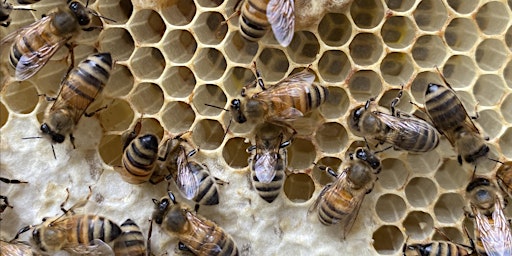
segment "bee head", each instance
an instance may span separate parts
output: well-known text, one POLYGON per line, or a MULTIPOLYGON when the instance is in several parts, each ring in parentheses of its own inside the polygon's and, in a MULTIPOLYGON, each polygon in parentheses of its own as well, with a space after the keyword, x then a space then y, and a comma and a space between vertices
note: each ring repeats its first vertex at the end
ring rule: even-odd
POLYGON ((152 216, 152 219, 159 225, 163 223, 163 219, 169 207, 170 203, 169 199, 166 196, 159 201, 155 199, 153 199, 153 201, 155 205, 155 209, 152 216))
POLYGON ((68 6, 72 13, 76 16, 78 23, 80 26, 84 26, 89 25, 91 21, 90 12, 83 4, 77 1, 71 1, 68 6))
POLYGON ((380 159, 368 150, 364 148, 360 147, 361 148, 356 149, 355 157, 369 164, 371 168, 375 170, 375 174, 376 173, 380 172, 381 167, 380 163, 380 159))
POLYGON ((43 134, 47 134, 50 136, 52 141, 56 143, 61 143, 65 140, 65 136, 61 134, 56 133, 45 123, 43 123, 40 128, 43 133, 43 134))
POLYGON ((230 106, 230 110, 236 122, 241 123, 245 123, 247 120, 243 113, 242 109, 242 105, 240 100, 238 99, 233 99, 230 106))

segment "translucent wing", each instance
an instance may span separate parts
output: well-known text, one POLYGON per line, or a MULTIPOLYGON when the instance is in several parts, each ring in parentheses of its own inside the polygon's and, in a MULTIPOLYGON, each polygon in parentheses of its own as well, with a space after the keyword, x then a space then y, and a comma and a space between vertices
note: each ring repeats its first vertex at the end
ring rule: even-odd
POLYGON ((495 210, 492 215, 492 219, 493 223, 490 223, 488 218, 484 215, 479 212, 476 216, 476 220, 477 228, 480 233, 480 237, 484 246, 485 250, 489 256, 499 256, 512 255, 512 237, 509 223, 504 215, 500 200, 496 198, 495 210))
POLYGON ((0 240, 0 251, 2 256, 12 256, 29 255, 33 255, 33 253, 30 245, 26 243, 17 241, 11 242, 10 243, 2 240, 0 240))
POLYGON ((294 12, 294 0, 270 0, 268 4, 266 14, 267 14, 267 18, 272 27, 273 32, 278 42, 284 47, 288 46, 292 40, 294 32, 295 17, 294 12))
POLYGON ((343 241, 346 237, 346 234, 350 231, 354 223, 366 194, 366 191, 360 190, 362 191, 357 191, 357 194, 354 194, 352 199, 351 201, 351 205, 355 205, 351 207, 353 207, 353 211, 345 217, 340 220, 340 222, 342 226, 342 237, 343 241))
POLYGON ((192 168, 191 163, 188 162, 186 158, 185 153, 182 153, 178 159, 178 173, 176 183, 180 191, 182 192, 183 196, 189 200, 193 199, 196 195, 199 187, 200 182, 194 172, 192 168))
POLYGON ((336 185, 337 185, 338 182, 342 180, 346 180, 347 175, 346 171, 343 171, 342 173, 338 175, 335 182, 330 183, 325 186, 322 190, 313 204, 309 207, 308 211, 308 215, 312 213, 313 211, 317 211, 318 208, 320 204, 324 199, 324 197, 330 190, 331 189, 336 189, 332 187, 336 185))
POLYGON ((218 241, 218 237, 225 237, 226 235, 216 224, 211 221, 201 218, 187 211, 186 214, 187 219, 192 229, 191 233, 185 235, 181 234, 179 238, 186 246, 190 244, 199 244, 202 246, 199 248, 195 248, 187 247, 196 255, 218 255, 222 250, 221 246, 214 241, 218 241))
POLYGON ((257 159, 253 162, 253 168, 255 172, 256 176, 260 182, 264 183, 268 183, 272 181, 274 179, 276 172, 277 158, 279 157, 275 154, 277 153, 270 152, 266 152, 260 155, 258 153, 255 158, 257 159))
POLYGON ((85 245, 81 244, 80 245, 76 245, 65 248, 66 250, 77 254, 84 255, 106 255, 104 256, 110 255, 114 255, 114 251, 113 250, 108 244, 103 241, 99 239, 93 239, 93 244, 89 245, 85 245))

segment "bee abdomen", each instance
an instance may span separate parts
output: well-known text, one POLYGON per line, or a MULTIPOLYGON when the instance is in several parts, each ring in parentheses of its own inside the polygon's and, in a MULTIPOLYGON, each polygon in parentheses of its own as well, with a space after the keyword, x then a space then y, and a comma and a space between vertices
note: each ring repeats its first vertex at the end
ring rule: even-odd
MULTIPOLYGON (((309 86, 306 87, 306 99, 300 101, 303 103, 299 105, 301 106, 296 106, 296 108, 301 109, 303 113, 305 113, 317 108, 326 101, 327 98, 329 94, 329 92, 327 88, 318 84, 313 83, 309 86)), ((298 105, 300 104, 295 104, 298 105)))
POLYGON ((114 252, 116 256, 142 256, 146 255, 146 249, 143 235, 139 228, 137 224, 130 219, 127 219, 121 226, 122 233, 120 237, 115 241, 114 246, 114 252))
POLYGON ((351 209, 350 204, 350 200, 349 195, 344 191, 337 191, 338 195, 332 195, 329 197, 327 197, 321 202, 318 214, 320 221, 325 225, 330 225, 338 223, 340 220, 352 212, 355 209, 351 209))
POLYGON ((77 226, 76 232, 73 236, 73 232, 70 233, 69 241, 74 241, 78 244, 82 244, 87 245, 92 244, 93 240, 98 239, 107 243, 111 242, 121 235, 122 232, 120 227, 112 221, 101 216, 89 215, 77 215, 72 218, 76 218, 77 226))
POLYGON ((142 183, 148 181, 152 175, 158 154, 158 139, 153 134, 149 134, 137 137, 126 149, 122 159, 123 164, 122 177, 128 182, 134 184, 142 183))
POLYGON ((218 254, 220 255, 225 256, 235 256, 239 255, 237 247, 231 236, 230 236, 226 233, 224 233, 223 236, 222 241, 223 239, 222 243, 221 248, 222 246, 222 252, 218 254))
POLYGON ((259 181, 254 171, 252 171, 252 176, 253 184, 255 188, 258 192, 259 196, 269 203, 272 203, 279 195, 284 182, 284 170, 276 170, 276 173, 272 181, 268 183, 264 183, 259 181))
POLYGON ((450 242, 438 241, 439 242, 434 242, 426 244, 418 244, 410 246, 415 249, 419 252, 421 256, 465 256, 470 255, 467 249, 459 245, 450 242))
POLYGON ((460 126, 460 125, 466 118, 466 112, 461 102, 459 101, 454 93, 448 89, 440 85, 433 84, 429 84, 426 94, 426 104, 427 110, 437 128, 445 131, 454 129, 460 126))
POLYGON ((264 36, 268 30, 270 25, 267 18, 266 13, 266 8, 269 1, 253 0, 247 0, 242 4, 242 8, 239 22, 241 31, 241 35, 246 39, 250 41, 256 41, 264 36))
POLYGON ((214 178, 206 171, 201 171, 196 174, 198 179, 200 180, 200 185, 198 189, 198 194, 194 197, 194 201, 202 205, 215 205, 219 203, 218 192, 217 186, 214 178))

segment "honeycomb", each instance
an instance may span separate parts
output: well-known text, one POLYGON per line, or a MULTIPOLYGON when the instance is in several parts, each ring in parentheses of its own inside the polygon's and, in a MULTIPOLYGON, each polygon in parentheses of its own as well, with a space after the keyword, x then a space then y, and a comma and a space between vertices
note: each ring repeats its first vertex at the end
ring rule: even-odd
MULTIPOLYGON (((347 5, 346 1, 314 1, 296 0, 297 30, 289 47, 282 48, 269 32, 260 42, 246 42, 239 33, 237 17, 230 20, 228 26, 220 26, 234 11, 238 0, 174 0, 170 1, 103 0, 90 2, 88 7, 117 22, 103 21, 103 29, 80 33, 75 50, 76 63, 95 51, 110 51, 117 63, 103 93, 89 109, 109 106, 91 118, 83 117, 74 133, 76 149, 68 142, 55 145, 56 159, 47 140, 22 140, 23 136, 39 136, 39 125, 49 103, 37 94, 56 95, 63 75, 68 68, 67 49, 61 49, 35 77, 23 82, 11 81, 6 49, 2 46, 2 91, 0 107, 1 176, 28 181, 28 184, 1 184, 0 193, 8 196, 13 207, 2 214, 1 238, 8 241, 21 226, 38 223, 42 217, 60 215, 59 205, 66 196, 65 188, 70 188, 70 205, 86 196, 91 184, 94 196, 83 210, 88 213, 105 215, 120 224, 127 218, 135 220, 146 235, 153 206, 151 199, 165 196, 167 184, 129 185, 112 168, 121 164, 121 134, 132 127, 142 116, 142 130, 162 137, 165 130, 175 134, 191 130, 193 140, 201 150, 193 159, 208 165, 213 175, 229 183, 220 187, 220 205, 200 207, 199 213, 217 223, 233 236, 242 255, 326 255, 334 253, 352 255, 400 255, 403 244, 445 239, 436 229, 442 230, 452 241, 468 244, 461 225, 472 222, 464 218, 464 188, 471 178, 473 166, 457 164, 456 154, 445 138, 433 152, 418 154, 390 150, 380 153, 383 169, 373 191, 366 196, 354 226, 345 241, 341 241, 339 226, 322 226, 315 216, 307 216, 307 211, 324 185, 332 181, 331 177, 314 166, 313 162, 338 168, 347 154, 365 143, 350 132, 345 121, 351 109, 373 96, 380 106, 388 107, 402 85, 406 88, 398 107, 399 111, 423 115, 409 101, 424 104, 423 94, 428 82, 442 82, 434 67, 439 67, 470 113, 477 107, 479 117, 476 122, 484 136, 489 136, 490 158, 512 161, 512 1, 414 0, 356 0, 347 5), (251 186, 246 149, 251 143, 253 126, 233 124, 224 138, 230 116, 228 112, 206 106, 205 103, 225 107, 238 96, 241 88, 255 78, 250 68, 254 60, 266 83, 274 83, 310 64, 319 82, 329 87, 330 95, 326 103, 309 117, 314 125, 309 129, 302 129, 289 148, 288 171, 282 194, 271 204, 262 200, 251 186)), ((0 29, 1 37, 35 21, 51 9, 63 4, 63 0, 44 0, 31 6, 38 11, 13 11, 11 27, 0 29)), ((156 227, 153 231, 151 247, 156 255, 176 252, 177 240, 156 227)), ((484 161, 478 166, 477 174, 492 177, 497 167, 492 161, 484 161)))

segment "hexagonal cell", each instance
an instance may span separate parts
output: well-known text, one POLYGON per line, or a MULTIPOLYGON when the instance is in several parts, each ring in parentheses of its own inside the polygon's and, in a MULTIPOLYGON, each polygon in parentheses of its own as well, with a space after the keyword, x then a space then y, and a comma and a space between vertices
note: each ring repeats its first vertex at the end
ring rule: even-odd
POLYGON ((197 2, 200 6, 205 7, 216 7, 223 3, 223 0, 198 0, 197 2))
POLYGON ((193 27, 195 34, 200 42, 207 45, 214 45, 219 44, 223 40, 227 33, 227 25, 221 26, 221 25, 225 20, 222 14, 215 12, 202 12, 197 18, 193 27))
POLYGON ((508 86, 508 87, 512 89, 512 61, 510 61, 505 68, 503 73, 504 73, 503 75, 508 86))
POLYGON ((441 161, 441 160, 440 156, 436 150, 432 150, 432 151, 419 154, 407 154, 407 162, 408 162, 410 166, 414 166, 414 167, 413 171, 419 173, 426 174, 436 170, 439 165, 440 165, 441 161))
POLYGON ((249 83, 254 82, 256 78, 252 70, 246 68, 240 67, 234 67, 229 70, 224 82, 224 87, 226 92, 229 96, 234 97, 240 97, 240 93, 242 88, 249 83))
POLYGON ((412 206, 417 207, 426 207, 430 205, 437 197, 437 187, 431 179, 422 177, 415 177, 409 181, 405 188, 405 194, 408 201, 412 206))
POLYGON ((149 114, 154 114, 158 112, 161 108, 163 104, 164 98, 163 92, 161 88, 157 84, 151 83, 142 83, 137 85, 134 92, 130 96, 130 101, 133 105, 136 111, 140 113, 149 114))
POLYGON ((456 51, 469 51, 474 45, 479 36, 478 31, 475 24, 473 20, 465 18, 455 18, 450 22, 445 31, 444 35, 446 43, 450 48, 456 51))
POLYGON ((426 239, 432 233, 434 226, 432 217, 426 212, 418 211, 414 211, 409 213, 403 222, 403 225, 406 233, 411 239, 420 240, 426 239))
POLYGON ((128 129, 134 117, 134 113, 129 104, 129 103, 124 100, 120 99, 115 99, 111 103, 107 105, 107 108, 99 112, 98 111, 99 120, 101 125, 105 131, 124 131, 128 129))
POLYGON ((140 79, 157 79, 162 73, 166 66, 165 60, 162 54, 158 48, 150 47, 142 47, 140 48, 136 48, 131 59, 131 68, 133 74, 140 79))
POLYGON ((316 157, 315 147, 310 140, 300 138, 296 138, 293 142, 288 148, 288 165, 290 169, 303 170, 310 166, 315 161, 316 157))
POLYGON ((163 110, 161 111, 161 115, 163 126, 166 130, 174 134, 182 132, 188 131, 192 125, 195 119, 195 114, 193 110, 190 105, 184 102, 177 101, 173 101, 165 105, 163 110))
POLYGON ((318 40, 315 35, 311 32, 307 31, 299 31, 294 34, 293 39, 290 44, 286 49, 288 54, 293 61, 297 63, 304 64, 310 64, 315 61, 318 53, 319 53, 320 47, 318 40))
POLYGON ((182 26, 190 23, 194 17, 196 13, 196 7, 194 1, 186 0, 177 0, 161 9, 162 17, 167 20, 170 24, 178 26, 182 26))
POLYGON ((8 120, 9 116, 9 112, 3 103, 4 102, 0 102, 0 128, 4 126, 8 120))
MULTIPOLYGON (((390 110, 391 103, 397 96, 400 90, 401 89, 392 89, 384 92, 382 96, 378 101, 378 105, 389 110, 390 110)), ((402 98, 401 96, 400 100, 396 106, 396 110, 401 112, 404 113, 410 113, 414 107, 410 102, 410 97, 406 89, 402 93, 402 98)))
POLYGON ((358 101, 365 102, 370 98, 375 97, 381 92, 382 88, 382 82, 378 74, 371 70, 361 70, 354 73, 348 82, 348 86, 351 96, 358 101))
POLYGON ((229 37, 226 41, 226 44, 224 48, 227 57, 231 60, 236 63, 245 64, 250 64, 257 52, 259 46, 257 42, 251 42, 244 39, 238 31, 236 31, 229 33, 229 37))
POLYGON ((385 21, 381 30, 381 35, 384 42, 387 46, 391 48, 402 49, 410 45, 412 41, 415 37, 415 29, 410 29, 414 27, 414 23, 408 17, 400 16, 393 16, 385 21))
POLYGON ((224 73, 226 69, 227 65, 223 55, 219 50, 212 48, 203 48, 198 51, 193 61, 193 65, 192 65, 194 73, 200 78, 207 81, 219 79, 224 73))
POLYGON ((186 63, 192 59, 197 48, 197 43, 192 33, 187 30, 172 30, 165 35, 164 43, 162 48, 164 53, 168 58, 170 60, 175 63, 186 63))
MULTIPOLYGON (((17 82, 6 85, 3 89, 3 103, 7 105, 9 109, 17 113, 23 114, 27 114, 33 111, 37 105, 39 101, 38 91, 31 82, 25 81, 17 82)), ((50 104, 54 104, 51 101, 50 104)))
POLYGON ((221 88, 215 85, 211 84, 202 85, 198 86, 194 93, 193 99, 193 103, 199 114, 206 116, 215 116, 220 114, 224 110, 204 105, 209 104, 215 106, 223 108, 226 104, 227 99, 226 96, 221 88))
POLYGON ((491 74, 486 75, 480 75, 473 88, 473 93, 476 99, 480 105, 485 106, 496 106, 504 94, 505 87, 506 87, 505 83, 500 76, 491 74))
POLYGON ((160 41, 166 30, 166 26, 164 22, 158 13, 153 10, 147 9, 142 9, 135 12, 133 17, 130 22, 129 27, 135 40, 139 44, 145 44, 156 43, 160 41))
POLYGON ((382 221, 390 223, 398 221, 403 218, 406 212, 407 208, 405 201, 400 196, 393 194, 382 194, 377 200, 375 206, 375 210, 377 215, 382 221))
POLYGON ((245 143, 243 138, 237 137, 228 140, 224 146, 222 150, 222 154, 223 158, 227 164, 231 167, 235 169, 239 169, 244 168, 248 165, 248 159, 250 155, 246 150, 250 146, 250 143, 245 143))
POLYGON ((194 125, 192 134, 193 140, 197 145, 200 149, 213 150, 219 147, 222 142, 224 138, 224 130, 221 124, 216 120, 207 119, 203 119, 194 125))
POLYGON ((113 58, 118 61, 122 61, 127 60, 130 56, 134 49, 134 42, 131 35, 126 29, 120 28, 109 28, 102 31, 100 35, 99 43, 101 51, 107 51, 111 53, 113 58))
POLYGON ((134 85, 134 79, 129 69, 125 65, 115 64, 108 83, 103 90, 103 94, 109 97, 114 98, 121 97, 128 94, 132 89, 134 85))
POLYGON ((342 163, 340 159, 335 157, 324 157, 317 162, 315 166, 312 170, 312 176, 315 182, 321 186, 325 186, 326 184, 334 182, 337 179, 331 175, 324 170, 319 170, 321 169, 317 167, 319 166, 324 166, 332 168, 334 170, 338 170, 341 164, 342 163))
POLYGON ((168 95, 174 97, 186 97, 191 94, 196 84, 196 79, 193 72, 187 67, 183 66, 172 66, 167 69, 162 82, 161 85, 166 93, 168 95))
POLYGON ((512 143, 509 142, 512 141, 512 129, 510 126, 503 134, 500 139, 499 142, 500 147, 502 152, 506 157, 511 158, 512 158, 512 143))
MULTIPOLYGON (((153 118, 139 118, 134 121, 137 122, 141 121, 142 124, 140 134, 150 133, 155 134, 160 140, 163 136, 164 132, 164 130, 160 123, 157 119, 153 118)), ((141 117, 143 117, 142 114, 141 117)))
POLYGON ((346 113, 350 104, 350 101, 347 94, 345 90, 340 87, 328 86, 329 94, 325 103, 321 105, 319 109, 322 114, 325 118, 332 119, 340 117, 346 113))
POLYGON ((477 68, 475 64, 471 58, 467 56, 463 55, 452 55, 446 62, 443 68, 442 72, 445 77, 450 83, 453 88, 463 88, 472 85, 476 77, 477 68))
POLYGON ((470 172, 466 171, 455 159, 447 159, 436 172, 435 177, 437 182, 443 189, 448 190, 454 190, 459 189, 467 185, 471 177, 472 171, 470 172))
POLYGON ((448 0, 447 2, 450 7, 455 11, 461 14, 468 14, 472 12, 477 7, 478 3, 478 2, 471 1, 457 0, 448 0))
POLYGON ((399 52, 395 52, 387 55, 382 61, 380 67, 381 73, 384 80, 390 84, 395 85, 405 84, 411 77, 414 71, 413 61, 408 54, 399 52))
POLYGON ((497 35, 502 33, 506 29, 510 19, 510 14, 508 13, 506 5, 504 3, 496 1, 492 1, 481 6, 475 15, 475 19, 479 27, 482 32, 488 35, 497 35))
POLYGON ((408 176, 408 171, 405 165, 401 160, 393 158, 389 158, 382 160, 381 158, 382 164, 382 170, 380 174, 379 173, 379 178, 378 182, 379 182, 381 186, 387 189, 396 189, 403 186, 407 180, 408 176))
POLYGON ((383 52, 383 48, 382 41, 376 35, 369 33, 360 33, 355 36, 351 42, 349 47, 350 51, 350 55, 353 59, 354 63, 363 66, 368 66, 375 63, 380 59, 383 52))
POLYGON ((500 111, 504 118, 508 123, 512 124, 512 111, 509 110, 512 109, 512 94, 509 93, 503 101, 501 105, 500 111))
POLYGON ((395 0, 385 0, 385 2, 388 8, 395 11, 399 12, 403 12, 411 9, 414 4, 414 2, 413 1, 395 0))
POLYGON ((418 38, 415 43, 412 49, 412 56, 416 63, 420 66, 424 68, 430 68, 436 66, 440 66, 444 62, 447 52, 445 45, 440 36, 436 35, 425 35, 418 38))
POLYGON ((389 255, 394 255, 398 252, 402 250, 402 246, 404 242, 404 236, 402 232, 401 232, 399 228, 393 225, 383 225, 373 232, 372 238, 373 240, 373 246, 376 251, 380 254, 389 255))
POLYGON ((500 69, 505 63, 508 57, 507 50, 504 44, 501 40, 493 39, 486 39, 479 44, 476 51, 475 56, 476 61, 479 67, 484 70, 489 71, 494 71, 500 69))
POLYGON ((321 41, 330 46, 341 46, 348 42, 352 33, 351 26, 349 19, 343 14, 339 13, 326 13, 320 22, 318 28, 318 33, 321 39, 321 41))
POLYGON ((123 143, 120 135, 105 134, 102 137, 99 144, 98 149, 99 154, 104 163, 111 166, 121 166, 122 151, 123 143))
POLYGON ((464 215, 464 210, 463 208, 466 204, 464 198, 460 194, 456 193, 443 193, 439 198, 436 203, 434 207, 434 212, 437 220, 442 223, 448 224, 452 224, 457 223, 459 219, 461 219, 464 215))
POLYGON ((433 241, 440 240, 447 240, 447 238, 451 241, 455 243, 464 244, 466 244, 465 238, 468 237, 464 234, 458 229, 454 227, 443 227, 441 228, 437 228, 443 233, 441 233, 436 229, 432 238, 433 241))
POLYGON ((272 81, 276 81, 283 79, 288 69, 289 65, 288 59, 283 51, 279 49, 271 48, 265 48, 258 57, 257 62, 257 67, 260 71, 261 74, 265 81, 269 82, 272 81))
POLYGON ((440 0, 428 0, 424 1, 421 1, 416 8, 414 12, 414 17, 417 25, 421 30, 428 31, 432 31, 432 32, 441 30, 446 21, 448 17, 447 11, 444 3, 440 0))
POLYGON ((336 153, 341 151, 345 146, 348 140, 348 135, 345 129, 341 124, 333 122, 329 122, 321 125, 318 129, 315 136, 317 142, 323 152, 330 153, 336 153))
POLYGON ((342 51, 334 50, 325 51, 320 59, 318 63, 318 71, 320 75, 325 81, 330 82, 338 82, 344 80, 348 75, 351 71, 351 64, 346 54, 342 51))
POLYGON ((367 29, 376 27, 383 19, 384 15, 384 8, 382 5, 381 1, 371 0, 362 0, 360 1, 355 1, 350 7, 350 13, 353 20, 356 26, 360 28, 367 29))
POLYGON ((297 203, 301 203, 309 200, 312 196, 315 190, 315 185, 313 181, 309 175, 302 173, 293 173, 286 177, 283 188, 285 194, 288 199, 293 202, 297 203))

